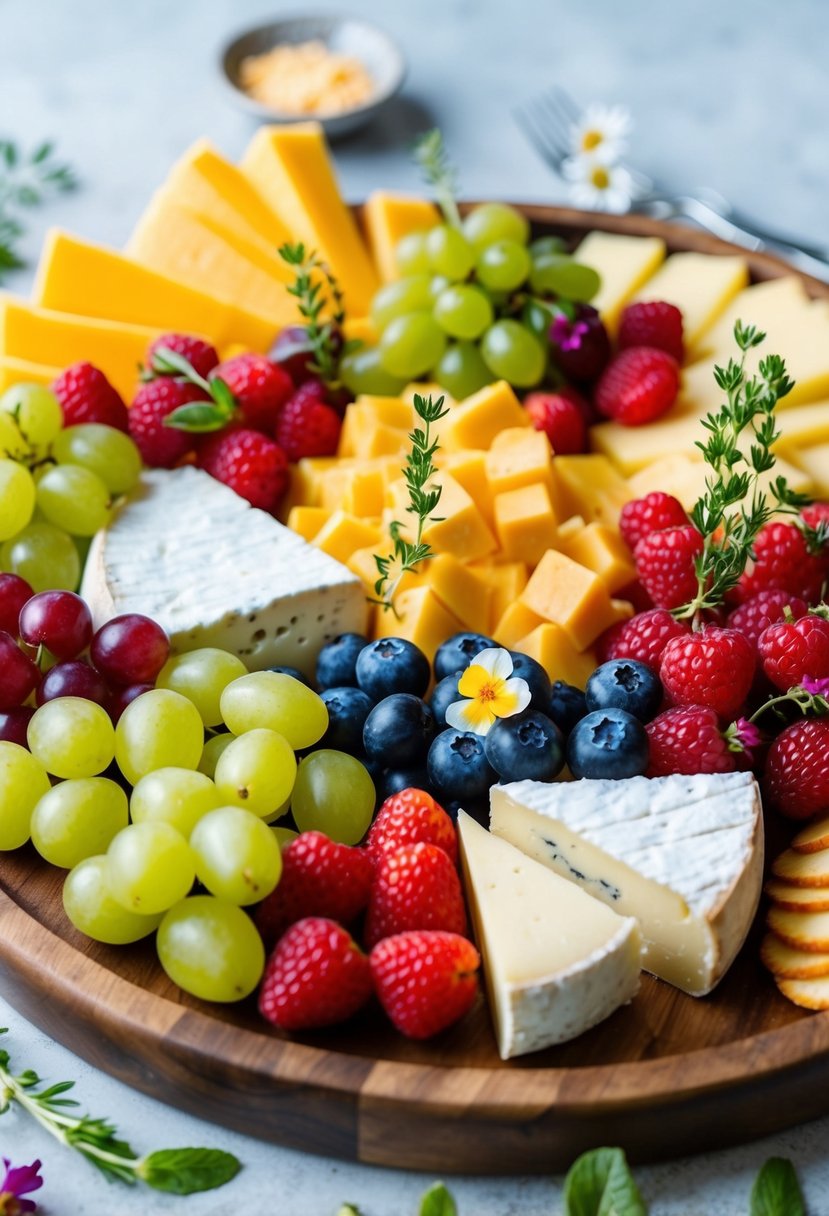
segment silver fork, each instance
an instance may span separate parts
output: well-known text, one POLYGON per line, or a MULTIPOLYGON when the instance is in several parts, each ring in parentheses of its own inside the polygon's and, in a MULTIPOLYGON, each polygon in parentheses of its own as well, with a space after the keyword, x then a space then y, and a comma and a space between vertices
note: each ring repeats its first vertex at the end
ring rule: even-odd
MULTIPOLYGON (((632 178, 633 194, 629 210, 661 219, 688 218, 716 236, 754 251, 779 250, 799 269, 829 282, 829 250, 759 224, 729 205, 723 197, 711 190, 698 190, 693 193, 673 191, 627 163, 623 166, 632 178)), ((517 122, 542 158, 560 175, 564 159, 572 155, 571 132, 582 116, 579 107, 565 90, 557 86, 516 108, 514 112, 517 122)))

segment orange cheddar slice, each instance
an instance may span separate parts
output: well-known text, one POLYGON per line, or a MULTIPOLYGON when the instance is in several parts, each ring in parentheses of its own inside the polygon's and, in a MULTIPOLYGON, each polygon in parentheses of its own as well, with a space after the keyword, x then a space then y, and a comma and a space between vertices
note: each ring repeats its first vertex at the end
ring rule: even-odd
POLYGON ((419 197, 398 195, 384 191, 378 190, 371 193, 364 206, 363 217, 369 244, 375 264, 383 281, 387 282, 399 277, 396 256, 396 248, 400 240, 411 233, 428 230, 441 222, 437 207, 430 201, 419 197))

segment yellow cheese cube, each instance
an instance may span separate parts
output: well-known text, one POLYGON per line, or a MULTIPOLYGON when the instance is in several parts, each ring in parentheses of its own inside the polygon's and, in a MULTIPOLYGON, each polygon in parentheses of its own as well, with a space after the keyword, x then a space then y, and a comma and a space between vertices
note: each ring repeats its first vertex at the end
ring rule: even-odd
POLYGON ((490 607, 493 596, 493 589, 489 583, 451 554, 442 553, 422 564, 424 573, 429 585, 442 604, 470 630, 485 633, 489 627, 490 607))
POLYGON ((322 506, 322 473, 337 467, 339 463, 335 457, 319 457, 317 458, 303 458, 291 467, 291 482, 287 493, 280 504, 280 516, 284 518, 294 506, 322 506))
POLYGON ((345 563, 354 551, 362 548, 380 545, 381 533, 379 526, 369 524, 341 510, 336 509, 314 538, 315 546, 341 562, 345 563))
POLYGON ((583 689, 596 666, 595 656, 591 650, 578 651, 560 626, 550 622, 546 622, 537 626, 526 636, 522 638, 511 648, 526 654, 541 664, 553 681, 559 680, 583 689))
POLYGON ((578 515, 572 515, 558 526, 558 542, 557 547, 563 548, 564 543, 573 537, 586 526, 586 522, 582 516, 578 515))
POLYGON ((354 469, 353 461, 340 461, 319 473, 319 504, 331 512, 342 509, 347 496, 354 469))
POLYGON ((482 389, 451 408, 440 432, 441 443, 447 450, 455 452, 470 448, 487 449, 500 431, 506 428, 531 426, 529 418, 519 402, 511 386, 504 381, 499 381, 482 389))
MULTIPOLYGON (((429 523, 424 532, 424 540, 437 552, 447 552, 468 563, 493 552, 497 547, 495 538, 487 525, 483 515, 467 492, 450 474, 442 472, 440 476, 442 491, 436 512, 441 518, 429 523)), ((405 482, 402 478, 390 484, 387 494, 393 517, 403 523, 403 534, 411 539, 412 515, 407 510, 409 498, 405 482)))
POLYGON ((622 308, 656 270, 665 257, 665 244, 660 238, 632 236, 592 230, 582 241, 573 254, 575 260, 594 268, 601 276, 601 287, 591 303, 600 313, 610 332, 615 331, 622 308))
POLYGON ((17 383, 26 382, 40 384, 50 384, 61 374, 62 368, 45 365, 3 354, 0 357, 0 392, 17 383))
POLYGON ((411 427, 413 419, 412 409, 409 403, 398 397, 393 397, 362 394, 356 398, 355 404, 361 407, 369 414, 387 425, 408 431, 411 427))
POLYGON ((358 341, 367 346, 375 346, 379 340, 379 334, 369 316, 354 317, 346 317, 343 323, 343 336, 346 341, 358 341))
MULTIPOLYGON (((405 455, 409 445, 407 425, 392 425, 378 416, 378 411, 366 402, 359 400, 347 406, 339 439, 338 452, 341 457, 350 456, 362 460, 368 460, 384 454, 396 454, 405 455)), ((394 401, 399 406, 403 403, 394 401)))
MULTIPOLYGON (((380 575, 375 558, 378 554, 382 557, 388 555, 391 549, 391 543, 387 535, 377 544, 353 551, 345 563, 348 569, 363 581, 369 599, 376 597, 375 585, 380 575)), ((419 586, 426 586, 426 576, 420 571, 426 567, 424 563, 417 572, 408 571, 403 574, 397 586, 399 594, 419 586)))
POLYGON ((493 631, 493 637, 501 645, 509 649, 515 649, 518 641, 534 630, 539 625, 544 622, 544 618, 519 599, 512 603, 504 610, 493 631))
MULTIPOLYGON (((564 503, 563 516, 581 515, 588 521, 596 520, 616 527, 621 508, 631 497, 627 484, 605 455, 587 454, 555 457, 554 468, 564 503)), ((651 428, 636 428, 637 431, 646 431, 651 428)))
POLYGON ((599 576, 560 552, 550 548, 532 574, 521 596, 521 601, 543 620, 551 621, 561 627, 577 650, 585 650, 604 629, 618 618, 618 610, 611 602, 607 587, 599 576))
POLYGON ((287 517, 287 526, 308 541, 312 541, 329 518, 329 512, 324 508, 297 505, 291 508, 287 517))
POLYGON ((524 427, 504 429, 494 437, 486 457, 486 471, 490 492, 494 495, 536 483, 545 485, 552 493, 552 454, 549 441, 543 432, 524 427))
POLYGON ((560 548, 566 555, 599 575, 612 594, 635 579, 636 571, 630 551, 617 530, 595 521, 560 543, 560 548))
POLYGON ((396 598, 395 604, 400 620, 392 613, 379 609, 375 622, 375 633, 377 637, 392 636, 402 636, 415 644, 432 660, 437 649, 446 639, 463 628, 462 622, 447 609, 429 586, 423 586, 401 592, 396 598))
POLYGON ((345 490, 343 501, 344 509, 348 512, 359 517, 378 517, 383 513, 385 494, 385 481, 382 467, 366 464, 355 467, 352 471, 345 490))
POLYGON ((494 528, 494 515, 492 499, 486 474, 486 452, 472 449, 447 455, 442 465, 470 495, 484 516, 489 526, 494 528))
POLYGON ((715 256, 693 252, 673 253, 632 297, 632 301, 666 301, 677 306, 683 314, 683 337, 686 350, 691 350, 714 324, 736 294, 748 285, 748 269, 745 259, 740 257, 715 256))
POLYGON ((490 559, 485 559, 472 567, 481 578, 489 584, 492 589, 492 598, 488 631, 493 630, 509 606, 517 600, 526 584, 528 575, 526 564, 522 562, 494 562, 490 559))
POLYGON ((537 564, 547 549, 555 545, 557 540, 556 518, 546 484, 534 484, 496 494, 494 498, 494 507, 496 531, 503 554, 509 558, 523 561, 531 565, 537 564))
POLYGON ((435 205, 429 200, 417 197, 396 195, 385 191, 377 190, 370 194, 363 208, 363 219, 373 259, 383 281, 387 282, 399 277, 396 259, 396 247, 401 238, 412 232, 430 229, 441 222, 439 213, 435 205))
POLYGON ((822 498, 829 498, 829 441, 810 448, 792 449, 786 453, 811 479, 815 493, 822 498))

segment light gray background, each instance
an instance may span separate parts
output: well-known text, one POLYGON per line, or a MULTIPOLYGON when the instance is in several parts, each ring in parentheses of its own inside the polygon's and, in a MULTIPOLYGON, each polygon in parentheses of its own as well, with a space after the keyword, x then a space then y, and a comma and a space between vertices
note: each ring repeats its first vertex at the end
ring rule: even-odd
MULTIPOLYGON (((765 220, 829 243, 829 81, 827 74, 829 7, 821 0, 591 0, 349 0, 348 11, 379 20, 402 43, 411 68, 403 95, 371 130, 337 147, 338 166, 348 197, 358 199, 375 186, 414 190, 419 183, 405 151, 412 136, 435 122, 442 127, 468 196, 560 201, 564 190, 536 158, 511 120, 511 107, 535 91, 559 81, 583 100, 618 101, 630 106, 636 120, 635 154, 642 167, 680 186, 709 185, 765 220)), ((239 155, 252 131, 251 120, 230 106, 215 74, 216 49, 229 33, 282 12, 298 12, 301 5, 225 0, 0 0, 0 133, 29 144, 51 135, 82 177, 82 190, 33 214, 26 252, 34 259, 45 226, 55 222, 102 242, 121 243, 170 164, 193 139, 205 133, 229 156, 239 155)), ((119 1216, 176 1210, 191 1216, 225 1216, 272 1211, 298 1216, 332 1216, 341 1200, 357 1202, 368 1216, 409 1216, 429 1178, 326 1161, 231 1135, 133 1093, 80 1061, 30 1026, 0 998, 0 1024, 8 1024, 14 1059, 52 1079, 76 1078, 81 1099, 92 1112, 112 1116, 138 1149, 201 1143, 226 1146, 245 1162, 245 1172, 225 1190, 185 1200, 112 1187, 15 1112, 0 1118, 0 1153, 19 1162, 40 1155, 45 1163, 44 1210, 54 1216, 119 1216)), ((654 1216, 735 1216, 747 1212, 751 1181, 761 1162, 772 1153, 792 1156, 801 1172, 813 1216, 829 1211, 828 1119, 742 1149, 636 1171, 654 1216)), ((557 1210, 561 1179, 462 1180, 452 1182, 462 1216, 547 1216, 557 1210)), ((24 271, 9 285, 25 291, 29 275, 24 271)), ((332 0, 315 8, 342 11, 332 0)))

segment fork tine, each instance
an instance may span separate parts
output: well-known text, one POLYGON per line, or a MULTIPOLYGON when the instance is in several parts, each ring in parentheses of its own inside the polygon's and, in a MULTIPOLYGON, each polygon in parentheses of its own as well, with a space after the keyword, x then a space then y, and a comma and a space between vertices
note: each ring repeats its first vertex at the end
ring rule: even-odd
POLYGON ((572 96, 560 85, 556 85, 551 88, 550 95, 555 97, 561 110, 566 116, 568 121, 571 125, 578 122, 581 112, 580 108, 576 103, 572 96))
POLYGON ((515 109, 516 118, 530 141, 536 148, 544 159, 550 161, 557 167, 569 153, 569 144, 562 138, 557 124, 551 124, 543 108, 539 103, 541 99, 534 99, 515 109))
POLYGON ((553 89, 543 97, 547 115, 547 121, 556 127, 559 140, 565 144, 569 152, 571 148, 571 132, 579 117, 578 113, 571 110, 566 94, 562 96, 559 90, 553 89))

